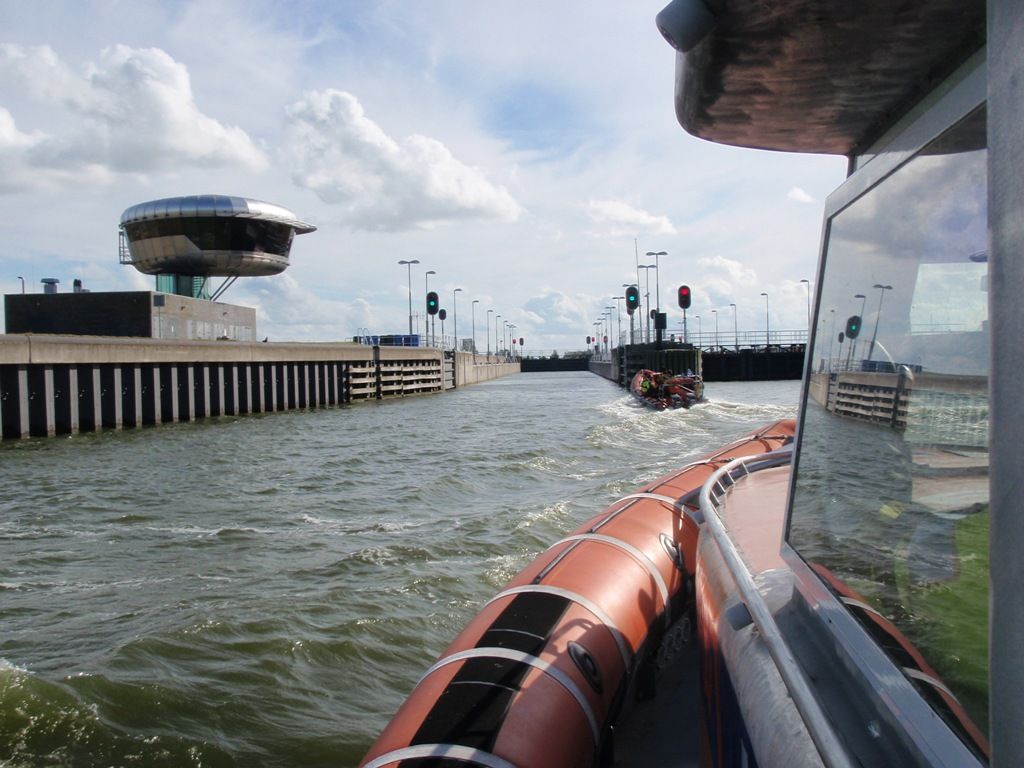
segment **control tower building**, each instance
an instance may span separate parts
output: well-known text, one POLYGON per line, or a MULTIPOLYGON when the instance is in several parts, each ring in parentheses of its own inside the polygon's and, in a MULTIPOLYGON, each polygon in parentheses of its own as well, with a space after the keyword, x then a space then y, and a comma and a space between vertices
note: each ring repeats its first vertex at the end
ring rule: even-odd
POLYGON ((289 255, 294 236, 315 231, 315 227, 298 219, 291 211, 273 204, 247 198, 215 195, 197 195, 162 199, 136 204, 123 212, 120 222, 121 241, 120 260, 145 274, 156 275, 156 291, 201 299, 217 299, 239 276, 267 276, 281 273, 289 266, 289 255), (212 290, 208 280, 214 277, 227 278, 220 286, 212 290))
POLYGON ((296 218, 293 213, 277 205, 240 197, 200 195, 155 200, 132 206, 120 216, 119 261, 156 278, 155 291, 89 292, 76 280, 74 293, 58 293, 58 279, 45 278, 45 293, 13 294, 4 296, 6 333, 11 334, 48 334, 147 337, 160 339, 254 341, 256 337, 256 309, 217 301, 238 277, 276 275, 287 269, 294 235, 315 231, 315 227, 296 218), (216 288, 210 285, 211 278, 225 278, 216 288))

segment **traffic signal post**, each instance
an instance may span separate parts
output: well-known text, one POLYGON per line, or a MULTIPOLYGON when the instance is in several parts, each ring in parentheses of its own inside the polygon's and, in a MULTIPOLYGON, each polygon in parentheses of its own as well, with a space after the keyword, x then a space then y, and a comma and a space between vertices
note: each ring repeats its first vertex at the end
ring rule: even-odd
POLYGON ((625 296, 626 308, 629 318, 629 322, 630 344, 634 343, 634 327, 633 322, 634 314, 638 308, 640 299, 638 286, 631 286, 626 287, 625 296))

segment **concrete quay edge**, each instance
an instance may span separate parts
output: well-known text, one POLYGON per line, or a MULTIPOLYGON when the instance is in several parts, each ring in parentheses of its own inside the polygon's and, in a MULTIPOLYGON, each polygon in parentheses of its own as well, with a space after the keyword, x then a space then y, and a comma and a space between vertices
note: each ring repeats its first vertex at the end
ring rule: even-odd
MULTIPOLYGON (((373 358, 373 348, 350 342, 279 342, 183 341, 140 338, 27 334, 0 334, 0 365, 25 365, 169 363, 210 363, 323 362, 369 360, 373 358)), ((432 348, 398 347, 380 347, 380 360, 440 360, 440 350, 432 348)))

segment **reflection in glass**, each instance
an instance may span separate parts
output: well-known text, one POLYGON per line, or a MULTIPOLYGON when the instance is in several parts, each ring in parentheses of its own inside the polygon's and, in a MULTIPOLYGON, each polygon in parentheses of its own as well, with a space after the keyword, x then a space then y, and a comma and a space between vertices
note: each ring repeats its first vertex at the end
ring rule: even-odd
POLYGON ((965 120, 833 217, 829 225, 810 381, 804 411, 789 530, 790 544, 826 581, 944 718, 979 752, 987 752, 988 506, 988 353, 986 223, 986 151, 976 140, 985 133, 983 110, 965 120))
POLYGON ((185 236, 197 249, 264 253, 287 257, 294 237, 294 230, 291 226, 277 222, 251 219, 207 217, 203 218, 172 218, 135 222, 126 226, 130 240, 134 243, 153 238, 185 236))

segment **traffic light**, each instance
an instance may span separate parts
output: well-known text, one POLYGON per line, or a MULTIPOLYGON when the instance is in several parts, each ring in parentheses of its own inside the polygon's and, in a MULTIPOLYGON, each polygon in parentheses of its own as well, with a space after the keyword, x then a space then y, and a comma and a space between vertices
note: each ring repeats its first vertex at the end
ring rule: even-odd
POLYGON ((681 285, 678 290, 678 303, 680 308, 687 309, 691 307, 691 288, 687 285, 681 285))
POLYGON ((608 340, 608 336, 605 334, 603 337, 603 343, 607 344, 608 340))
POLYGON ((591 344, 591 336, 588 335, 586 338, 586 342, 588 346, 591 344))
POLYGON ((856 339, 858 337, 862 322, 861 317, 857 315, 853 315, 848 318, 846 326, 846 338, 856 339))
POLYGON ((437 315, 439 308, 439 301, 438 294, 433 291, 427 292, 426 303, 427 313, 430 315, 437 315))
POLYGON ((438 315, 439 319, 443 321, 447 319, 447 314, 446 310, 442 308, 438 311, 438 315))
POLYGON ((638 288, 635 286, 627 286, 625 294, 627 314, 632 315, 639 306, 640 297, 638 288))

